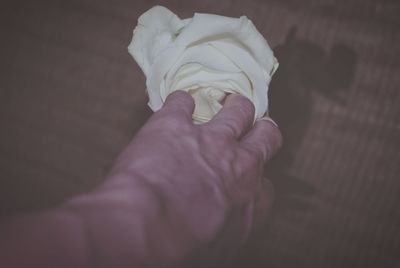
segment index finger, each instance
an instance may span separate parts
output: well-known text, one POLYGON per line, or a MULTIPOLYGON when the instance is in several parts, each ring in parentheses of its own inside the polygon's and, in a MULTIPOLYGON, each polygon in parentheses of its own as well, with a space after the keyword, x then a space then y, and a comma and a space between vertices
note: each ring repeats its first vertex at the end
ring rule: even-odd
POLYGON ((190 94, 181 90, 177 90, 169 94, 166 99, 162 108, 157 111, 150 117, 149 121, 154 122, 152 121, 157 121, 157 122, 161 121, 163 125, 166 124, 178 125, 184 122, 188 123, 192 123, 192 116, 194 109, 195 103, 194 105, 194 100, 190 94))

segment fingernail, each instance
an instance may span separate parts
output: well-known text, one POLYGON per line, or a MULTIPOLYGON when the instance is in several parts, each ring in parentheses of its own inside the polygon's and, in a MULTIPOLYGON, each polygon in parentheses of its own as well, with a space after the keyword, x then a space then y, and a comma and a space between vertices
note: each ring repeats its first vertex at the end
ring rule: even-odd
POLYGON ((263 120, 271 122, 275 127, 279 128, 278 124, 271 118, 267 116, 265 116, 258 119, 259 120, 263 120))

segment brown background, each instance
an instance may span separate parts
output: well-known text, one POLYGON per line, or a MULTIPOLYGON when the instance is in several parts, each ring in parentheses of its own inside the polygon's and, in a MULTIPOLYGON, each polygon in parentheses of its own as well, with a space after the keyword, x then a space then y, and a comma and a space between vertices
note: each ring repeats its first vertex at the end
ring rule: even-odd
POLYGON ((400 267, 400 60, 400 1, 336 0, 315 1, 274 0, 168 1, 164 2, 144 1, 71 0, 67 1, 48 0, 44 1, 2 1, 0 19, 1 46, 0 53, 0 205, 2 218, 15 213, 41 209, 56 205, 70 196, 89 190, 101 181, 116 155, 151 114, 146 105, 144 77, 126 50, 138 16, 156 3, 165 5, 182 17, 192 16, 194 11, 236 16, 247 15, 269 41, 281 64, 271 86, 271 112, 280 124, 285 137, 285 147, 269 166, 268 173, 277 187, 277 203, 272 219, 244 257, 239 267, 400 267))

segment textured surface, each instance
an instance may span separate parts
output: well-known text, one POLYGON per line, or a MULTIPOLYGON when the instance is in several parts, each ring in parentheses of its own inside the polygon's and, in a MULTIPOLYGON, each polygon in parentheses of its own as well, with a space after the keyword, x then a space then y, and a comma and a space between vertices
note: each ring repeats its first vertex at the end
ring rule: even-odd
MULTIPOLYGON (((400 1, 334 1, 250 0, 246 2, 230 0, 206 1, 173 1, 161 2, 182 17, 191 16, 194 11, 234 16, 247 15, 269 41, 276 53, 281 65, 271 85, 271 112, 280 124, 285 136, 285 147, 277 158, 269 165, 268 176, 273 179, 277 189, 277 204, 272 220, 242 259, 241 267, 400 267, 400 56, 400 1)), ((150 114, 144 89, 144 77, 126 50, 138 16, 157 2, 153 1, 118 1, 95 0, 49 1, 2 2, 0 18, 1 41, 0 84, 0 204, 2 217, 18 212, 40 209, 55 205, 72 195, 89 190, 101 181, 119 150, 125 145, 150 114)))

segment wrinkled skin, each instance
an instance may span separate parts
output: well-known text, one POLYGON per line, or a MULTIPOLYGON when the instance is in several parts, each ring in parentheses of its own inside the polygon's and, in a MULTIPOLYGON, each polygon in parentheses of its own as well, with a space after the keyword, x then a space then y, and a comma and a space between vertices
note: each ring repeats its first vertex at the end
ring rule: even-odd
POLYGON ((193 124, 191 116, 194 108, 193 99, 184 91, 177 91, 168 97, 163 108, 154 113, 117 160, 107 179, 95 190, 67 201, 63 206, 50 211, 11 220, 0 225, 0 264, 5 264, 9 267, 33 267, 35 263, 43 267, 219 267, 229 262, 249 235, 264 221, 272 201, 272 187, 263 176, 263 165, 281 145, 281 137, 278 128, 268 120, 258 120, 253 127, 254 108, 251 102, 239 95, 229 95, 219 113, 210 122, 200 125, 193 124), (12 258, 22 251, 31 253, 24 258, 12 258))

